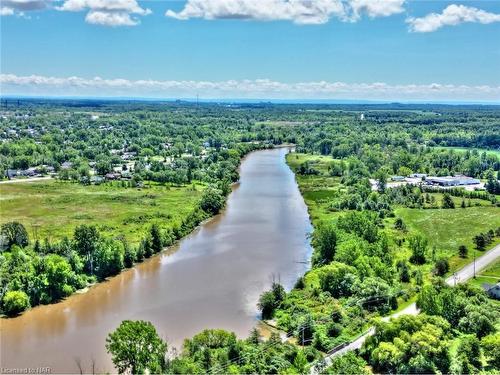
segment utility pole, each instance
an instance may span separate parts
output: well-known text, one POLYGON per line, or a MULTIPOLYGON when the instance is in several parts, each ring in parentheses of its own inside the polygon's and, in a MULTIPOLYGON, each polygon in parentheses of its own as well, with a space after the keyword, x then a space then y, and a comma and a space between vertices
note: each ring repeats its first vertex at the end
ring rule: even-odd
POLYGON ((473 277, 475 280, 476 276, 475 268, 476 263, 476 259, 475 250, 473 253, 474 258, 473 263, 473 277))

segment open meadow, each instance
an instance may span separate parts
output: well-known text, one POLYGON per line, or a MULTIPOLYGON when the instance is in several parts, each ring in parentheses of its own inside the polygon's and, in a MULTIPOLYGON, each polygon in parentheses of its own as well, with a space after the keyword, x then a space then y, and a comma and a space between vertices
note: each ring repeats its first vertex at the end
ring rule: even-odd
POLYGON ((0 222, 17 221, 24 225, 32 239, 55 241, 72 235, 76 226, 81 224, 96 225, 100 231, 114 237, 122 235, 132 244, 138 244, 153 222, 164 228, 171 227, 178 223, 192 211, 199 200, 203 189, 203 185, 192 185, 185 187, 169 187, 153 184, 140 188, 125 188, 118 182, 87 186, 76 183, 48 180, 50 181, 7 184, 0 184, 0 209, 2 213, 0 222))
POLYGON ((452 150, 458 152, 464 153, 468 151, 476 151, 480 154, 484 152, 488 155, 494 155, 498 157, 500 157, 500 150, 496 150, 480 148, 466 147, 452 147, 438 146, 440 147, 435 147, 436 149, 443 150, 452 150))
MULTIPOLYGON (((473 243, 473 237, 478 234, 500 226, 500 208, 490 205, 485 206, 449 209, 417 209, 402 207, 396 208, 395 212, 397 217, 401 217, 406 224, 409 230, 419 232, 428 238, 430 246, 436 248, 436 257, 444 256, 450 259, 450 270, 455 270, 468 263, 472 260, 475 251, 476 256, 480 256, 484 252, 476 250, 473 243), (460 258, 458 255, 458 249, 460 245, 465 245, 469 250, 468 258, 460 258)), ((491 248, 499 242, 498 239, 489 246, 491 248)))
POLYGON ((484 283, 493 284, 500 282, 500 258, 493 263, 478 273, 475 279, 471 279, 470 282, 475 285, 480 286, 484 283))
MULTIPOLYGON (((423 235, 428 239, 430 248, 436 248, 435 258, 445 257, 450 260, 450 273, 470 262, 474 253, 478 256, 483 252, 474 249, 473 237, 479 233, 500 227, 500 208, 493 205, 488 201, 477 199, 465 199, 467 208, 460 208, 462 197, 452 197, 456 209, 427 208, 423 209, 411 208, 399 205, 394 206, 395 216, 401 218, 407 227, 408 234, 419 233, 423 235), (457 249, 461 245, 465 245, 469 251, 468 258, 459 258, 457 249)), ((296 171, 300 166, 306 162, 320 174, 304 175, 296 173, 296 178, 309 210, 314 225, 322 221, 333 220, 344 213, 331 209, 331 202, 338 197, 340 192, 345 191, 346 187, 341 182, 341 177, 333 177, 329 175, 328 167, 336 160, 331 157, 307 154, 293 153, 288 155, 287 162, 292 169, 296 171)), ((393 229, 395 218, 388 217, 384 220, 385 232, 394 240, 402 238, 400 233, 393 229)), ((405 245, 399 248, 397 256, 402 259, 410 256, 410 251, 405 245)), ((429 193, 436 200, 436 207, 440 207, 443 199, 443 193, 429 193)), ((423 266, 426 271, 430 271, 432 267, 431 263, 423 266)), ((489 248, 497 244, 500 240, 496 238, 489 248)))

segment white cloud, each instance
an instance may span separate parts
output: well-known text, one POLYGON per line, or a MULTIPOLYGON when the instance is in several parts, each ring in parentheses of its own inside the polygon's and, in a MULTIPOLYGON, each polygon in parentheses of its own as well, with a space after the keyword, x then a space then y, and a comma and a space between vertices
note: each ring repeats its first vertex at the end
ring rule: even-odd
POLYGON ((134 26, 140 23, 139 19, 133 15, 144 16, 151 13, 150 9, 140 7, 136 0, 65 0, 62 6, 57 7, 56 9, 62 11, 69 11, 76 12, 88 10, 85 20, 89 23, 107 26, 134 26))
POLYGON ((3 16, 14 15, 14 13, 15 13, 13 8, 5 7, 0 7, 0 15, 3 16))
POLYGON ((193 18, 201 18, 209 20, 220 19, 244 19, 264 21, 280 20, 291 21, 297 24, 324 24, 334 17, 344 21, 357 21, 363 12, 372 17, 388 16, 402 12, 405 0, 188 0, 181 11, 177 12, 170 9, 165 13, 166 16, 182 20, 187 20, 193 18))
POLYGON ((420 18, 409 17, 406 21, 410 26, 410 31, 423 33, 428 32, 433 32, 444 26, 454 26, 463 23, 469 22, 485 24, 496 22, 500 22, 500 14, 491 13, 477 8, 453 4, 445 8, 442 13, 432 13, 420 18))
POLYGON ((480 85, 476 86, 443 84, 436 83, 428 84, 408 84, 392 85, 382 82, 362 83, 329 82, 323 81, 287 83, 266 79, 214 81, 138 80, 93 78, 69 77, 63 78, 34 75, 28 76, 19 76, 12 74, 0 74, 0 87, 3 95, 55 95, 100 96, 150 97, 163 98, 191 98, 197 95, 207 98, 289 99, 350 99, 361 100, 365 99, 382 100, 500 100, 500 86, 480 85))
POLYGON ((360 15, 364 12, 370 17, 374 18, 377 17, 385 17, 404 12, 404 0, 350 0, 350 7, 352 8, 353 16, 356 19, 360 18, 360 15))
POLYGON ((47 7, 51 0, 0 0, 0 16, 20 15, 24 15, 24 13, 30 11, 41 10, 47 7))
POLYGON ((108 26, 134 26, 138 24, 138 21, 132 18, 129 13, 119 12, 113 12, 93 11, 89 11, 85 18, 87 23, 108 26))

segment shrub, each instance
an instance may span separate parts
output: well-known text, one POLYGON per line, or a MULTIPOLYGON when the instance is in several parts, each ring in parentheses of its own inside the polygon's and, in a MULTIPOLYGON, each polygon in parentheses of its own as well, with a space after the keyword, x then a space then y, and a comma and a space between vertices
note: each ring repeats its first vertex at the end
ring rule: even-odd
POLYGON ((267 291, 260 295, 258 306, 258 307, 261 312, 262 316, 262 319, 271 319, 273 315, 275 307, 275 299, 274 295, 272 291, 267 291))
POLYGON ((447 259, 443 258, 438 260, 437 260, 435 264, 434 271, 435 275, 440 276, 444 276, 449 270, 449 263, 447 259))
POLYGON ((224 205, 224 198, 221 191, 212 187, 208 187, 205 191, 201 199, 200 206, 204 211, 214 215, 220 212, 224 205))
POLYGON ((23 225, 17 222, 11 222, 1 225, 1 234, 5 239, 6 245, 9 250, 14 244, 20 247, 26 247, 29 243, 28 233, 23 225))
POLYGON ((9 291, 4 295, 3 302, 3 308, 6 314, 10 316, 14 316, 22 312, 30 307, 29 299, 26 293, 22 291, 9 291))
POLYGON ((413 236, 409 240, 409 246, 412 252, 412 254, 410 258, 410 262, 421 265, 426 262, 425 254, 428 246, 428 242, 426 238, 420 235, 413 236))
POLYGON ((406 226, 402 219, 401 218, 397 218, 394 225, 394 228, 398 230, 404 231, 406 230, 406 226))
POLYGON ((443 197, 442 208, 445 209, 454 209, 455 207, 455 205, 452 198, 449 193, 444 193, 443 197))

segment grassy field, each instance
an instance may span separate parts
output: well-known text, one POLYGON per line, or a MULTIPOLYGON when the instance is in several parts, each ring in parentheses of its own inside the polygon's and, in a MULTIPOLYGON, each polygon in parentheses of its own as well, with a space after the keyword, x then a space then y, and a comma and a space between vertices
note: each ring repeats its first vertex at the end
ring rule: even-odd
POLYGON ((339 214, 328 209, 328 201, 339 191, 345 188, 340 183, 340 177, 332 177, 328 175, 328 167, 334 160, 333 158, 320 155, 314 155, 295 153, 289 153, 287 156, 287 164, 295 171, 303 162, 308 161, 313 168, 321 172, 321 175, 309 175, 305 176, 296 174, 296 179, 305 202, 308 207, 309 213, 313 224, 317 221, 330 219, 339 214))
MULTIPOLYGON (((401 217, 411 232, 419 232, 428 238, 431 248, 436 247, 436 257, 449 257, 451 271, 455 270, 470 262, 475 251, 478 256, 483 253, 474 249, 473 237, 481 232, 500 227, 500 208, 493 206, 488 201, 477 199, 470 199, 472 207, 460 208, 462 198, 452 197, 457 208, 453 209, 415 209, 403 207, 395 207, 395 213, 397 217, 401 217), (458 256, 458 247, 463 244, 469 248, 469 257, 464 259, 458 256)), ((306 161, 309 161, 311 166, 321 172, 321 175, 296 175, 298 184, 309 210, 313 225, 317 225, 320 221, 333 219, 342 214, 329 209, 329 203, 343 188, 339 177, 332 177, 328 175, 328 167, 333 161, 332 157, 316 155, 289 153, 287 157, 287 162, 293 170, 306 161)), ((402 235, 393 229, 395 218, 389 218, 385 221, 385 231, 392 238, 398 238, 402 235)), ((410 254, 406 245, 398 248, 397 258, 408 258, 410 254)), ((432 193, 439 208, 443 197, 442 193, 432 193)), ((422 267, 429 272, 433 266, 431 262, 422 267)), ((490 247, 500 242, 498 238, 490 247)), ((465 200, 468 205, 469 200, 465 200)))
POLYGON ((498 260, 480 272, 478 274, 475 279, 470 279, 470 283, 475 285, 480 286, 484 283, 493 284, 500 282, 500 258, 498 260))
MULTIPOLYGON (((452 270, 456 269, 470 262, 473 255, 474 247, 472 238, 479 233, 487 231, 490 229, 495 229, 500 226, 500 208, 489 205, 490 206, 460 208, 444 210, 445 209, 429 209, 425 210, 421 209, 399 208, 395 210, 396 216, 401 217, 408 227, 408 229, 419 232, 427 237, 431 246, 435 246, 437 251, 437 256, 445 256, 450 257, 450 266, 452 270), (464 259, 457 257, 458 247, 463 244, 469 249, 469 257, 464 259)), ((480 251, 476 251, 477 256, 483 253, 480 251)))
POLYGON ((153 185, 141 188, 122 188, 118 182, 96 186, 85 186, 78 184, 52 180, 50 181, 9 184, 0 184, 0 222, 17 221, 25 225, 31 238, 37 233, 39 239, 58 240, 65 236, 71 237, 76 226, 82 224, 95 224, 101 230, 113 236, 123 235, 132 243, 137 243, 154 221, 164 228, 174 225, 191 212, 200 198, 203 186, 174 187, 168 188, 164 186, 153 185))
POLYGON ((436 149, 449 150, 453 150, 459 152, 473 151, 474 150, 478 151, 479 153, 486 152, 486 153, 491 155, 495 155, 500 158, 500 150, 495 150, 476 148, 454 147, 435 147, 436 149))

